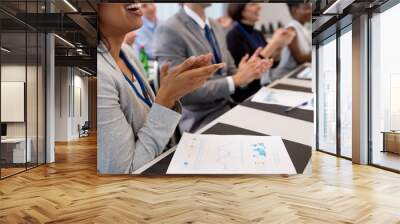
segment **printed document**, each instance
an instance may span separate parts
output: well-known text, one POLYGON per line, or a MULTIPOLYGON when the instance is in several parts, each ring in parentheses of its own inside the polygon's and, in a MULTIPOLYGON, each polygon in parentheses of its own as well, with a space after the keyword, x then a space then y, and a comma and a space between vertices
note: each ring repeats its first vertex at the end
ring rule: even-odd
POLYGON ((296 174, 296 171, 283 142, 280 136, 258 136, 236 135, 216 135, 194 134, 184 133, 180 141, 167 171, 167 174, 296 174))
POLYGON ((261 103, 272 104, 276 104, 291 107, 297 106, 301 109, 309 110, 313 110, 314 106, 313 94, 304 92, 276 89, 271 88, 263 87, 255 94, 251 101, 261 103), (302 104, 303 106, 298 106, 302 104))

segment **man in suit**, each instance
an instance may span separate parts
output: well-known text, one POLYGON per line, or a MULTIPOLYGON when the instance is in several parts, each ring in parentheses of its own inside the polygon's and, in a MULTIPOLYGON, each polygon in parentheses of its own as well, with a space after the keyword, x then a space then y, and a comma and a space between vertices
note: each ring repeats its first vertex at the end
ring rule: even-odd
POLYGON ((183 97, 181 101, 183 106, 182 115, 180 126, 181 131, 193 132, 202 127, 227 111, 231 108, 231 96, 235 91, 235 89, 259 78, 265 71, 271 67, 272 61, 264 59, 258 58, 259 50, 252 57, 245 56, 237 68, 226 46, 225 33, 218 23, 208 18, 205 13, 205 9, 212 4, 206 3, 184 3, 182 9, 176 14, 163 23, 159 25, 153 38, 154 55, 160 64, 169 60, 172 66, 179 64, 189 57, 202 54, 213 53, 213 63, 225 62, 226 66, 220 70, 199 89, 183 97))

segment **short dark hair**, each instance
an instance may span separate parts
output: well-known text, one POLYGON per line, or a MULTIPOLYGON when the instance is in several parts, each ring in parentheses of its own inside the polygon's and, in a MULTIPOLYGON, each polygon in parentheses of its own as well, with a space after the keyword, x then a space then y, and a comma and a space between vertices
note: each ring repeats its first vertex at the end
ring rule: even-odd
POLYGON ((229 3, 227 9, 228 16, 232 18, 232 20, 236 21, 240 21, 242 18, 242 12, 243 12, 246 5, 246 3, 229 3))
POLYGON ((287 5, 289 9, 290 14, 292 14, 292 9, 296 8, 300 6, 300 3, 287 3, 287 5))

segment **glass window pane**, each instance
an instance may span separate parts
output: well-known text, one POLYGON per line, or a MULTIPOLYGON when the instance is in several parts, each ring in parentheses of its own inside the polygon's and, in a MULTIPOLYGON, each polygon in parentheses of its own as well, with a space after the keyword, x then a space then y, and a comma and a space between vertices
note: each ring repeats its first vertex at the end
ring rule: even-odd
POLYGON ((400 4, 399 4, 380 14, 374 15, 371 20, 372 32, 372 74, 371 81, 372 95, 371 99, 372 143, 372 163, 393 169, 400 170, 400 112, 399 108, 400 84, 400 64, 398 58, 398 54, 400 51, 400 46, 398 42, 400 38, 400 33, 393 27, 398 27, 398 21, 400 21, 400 4))
POLYGON ((336 153, 336 41, 335 39, 325 44, 318 47, 318 53, 319 60, 318 73, 318 111, 319 115, 318 130, 318 149, 332 153, 336 153))
POLYGON ((37 75, 38 71, 37 64, 38 60, 37 51, 37 32, 28 32, 27 35, 27 47, 28 51, 27 71, 27 79, 26 83, 27 87, 26 101, 27 105, 27 141, 30 142, 30 149, 31 153, 29 154, 30 158, 28 159, 27 168, 33 167, 37 165, 37 145, 37 126, 37 108, 37 96, 38 91, 37 84, 38 79, 37 75))
POLYGON ((340 109, 341 131, 341 155, 347 157, 352 158, 352 34, 351 30, 343 34, 340 38, 340 96, 340 109))
POLYGON ((1 47, 8 50, 1 50, 1 122, 2 126, 1 155, 2 178, 25 170, 26 161, 30 159, 30 141, 26 141, 25 99, 26 83, 26 32, 1 32, 1 47))
POLYGON ((45 163, 45 92, 46 94, 45 87, 46 87, 45 82, 46 81, 45 76, 45 59, 46 61, 45 42, 46 44, 45 34, 39 33, 38 38, 39 36, 38 45, 38 101, 38 164, 42 164, 45 163))
POLYGON ((22 21, 27 19, 32 20, 39 19, 32 13, 43 13, 45 0, 38 1, 34 1, 0 1, 0 7, 11 13, 9 14, 0 11, 0 17, 7 22, 0 23, 0 35, 1 55, 0 61, 1 71, 1 103, 0 110, 2 115, 1 120, 2 138, 0 146, 0 168, 1 178, 17 173, 45 162, 45 71, 44 67, 45 63, 45 35, 36 31, 33 27, 28 26, 22 21), (13 18, 10 14, 16 15, 20 20, 13 18), (26 13, 30 13, 32 17, 28 18, 26 13))

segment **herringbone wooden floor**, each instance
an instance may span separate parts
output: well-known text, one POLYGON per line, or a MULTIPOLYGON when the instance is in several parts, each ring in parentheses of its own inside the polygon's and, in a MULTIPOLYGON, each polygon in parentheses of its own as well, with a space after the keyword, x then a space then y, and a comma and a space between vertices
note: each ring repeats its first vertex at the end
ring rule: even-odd
POLYGON ((336 158, 332 156, 317 152, 313 155, 313 174, 287 177, 277 176, 246 176, 170 177, 96 176, 96 139, 91 137, 67 144, 58 144, 56 152, 57 163, 40 167, 7 179, 0 181, 0 223, 178 223, 374 223, 400 223, 400 175, 368 166, 353 165, 350 161, 336 158))

